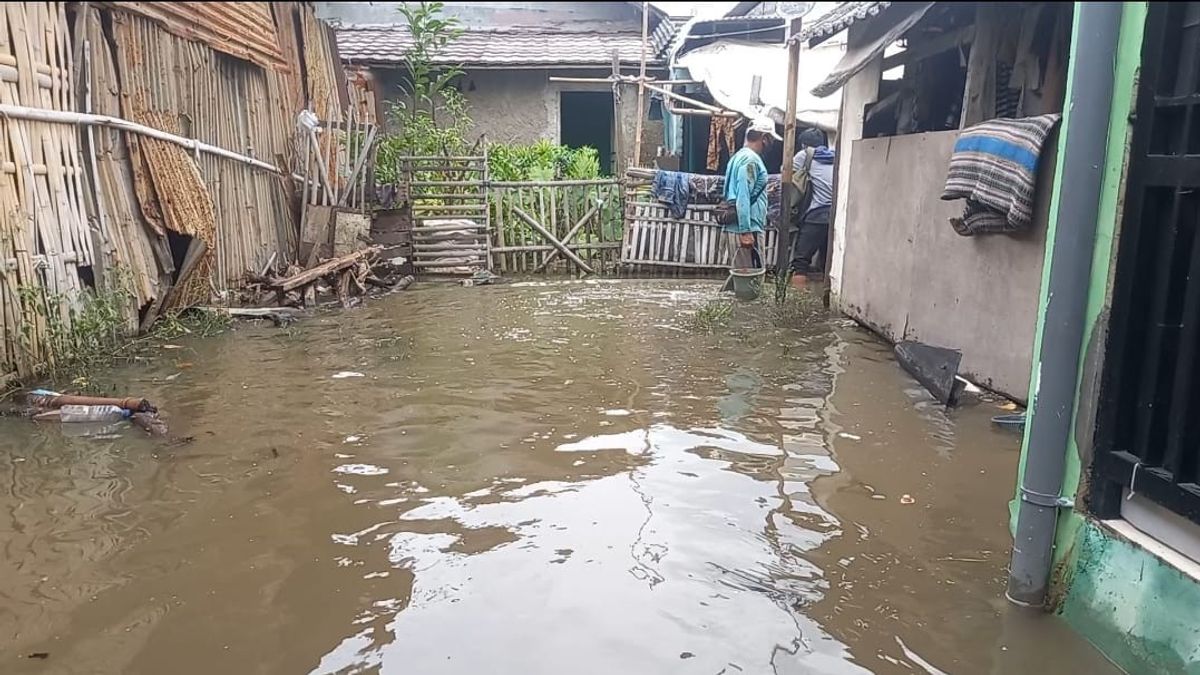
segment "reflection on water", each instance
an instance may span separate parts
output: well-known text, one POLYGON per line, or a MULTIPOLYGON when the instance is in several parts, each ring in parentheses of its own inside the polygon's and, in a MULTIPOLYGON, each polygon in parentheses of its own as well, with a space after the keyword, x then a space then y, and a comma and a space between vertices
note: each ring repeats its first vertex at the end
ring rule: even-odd
POLYGON ((1106 666, 1051 618, 1013 615, 1000 600, 1008 540, 1004 521, 1017 458, 1017 438, 989 429, 987 404, 948 414, 930 403, 872 338, 820 315, 785 329, 743 310, 740 324, 716 336, 693 333, 689 315, 716 292, 711 282, 533 282, 497 288, 426 288, 282 329, 247 328, 115 373, 118 388, 151 398, 172 415, 173 431, 197 438, 187 447, 167 447, 131 434, 67 438, 55 427, 0 420, 0 670, 21 673, 297 673, 818 673, 895 672, 1105 672, 1106 666))

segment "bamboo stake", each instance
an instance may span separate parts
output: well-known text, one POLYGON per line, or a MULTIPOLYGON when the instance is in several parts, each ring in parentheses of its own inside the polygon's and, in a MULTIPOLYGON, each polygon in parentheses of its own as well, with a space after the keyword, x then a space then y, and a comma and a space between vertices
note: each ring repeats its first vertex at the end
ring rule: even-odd
POLYGON ((640 68, 637 91, 637 114, 635 130, 633 165, 642 165, 642 147, 643 119, 645 115, 644 107, 647 50, 648 32, 649 3, 644 1, 642 5, 642 24, 640 68))
MULTIPOLYGON (((783 162, 780 189, 780 215, 778 229, 780 235, 779 244, 776 248, 775 263, 777 278, 785 280, 777 286, 777 299, 783 300, 789 284, 786 280, 790 275, 784 274, 784 270, 789 268, 790 264, 789 254, 791 249, 789 245, 788 222, 793 202, 797 197, 793 184, 794 167, 796 116, 800 47, 799 39, 788 40, 788 60, 787 101, 784 125, 783 154, 783 162)), ((799 36, 801 27, 801 18, 797 17, 790 22, 788 37, 799 36)))
POLYGON ((613 145, 614 155, 611 165, 614 175, 619 175, 624 163, 623 146, 624 148, 620 110, 620 98, 621 94, 619 81, 620 75, 620 63, 618 50, 614 49, 612 53, 612 78, 613 118, 613 145))
MULTIPOLYGON (((559 236, 558 225, 556 195, 558 190, 552 188, 547 190, 548 194, 549 208, 549 229, 556 237, 559 236)), ((542 262, 533 270, 536 272, 545 267, 548 256, 542 256, 542 262)))

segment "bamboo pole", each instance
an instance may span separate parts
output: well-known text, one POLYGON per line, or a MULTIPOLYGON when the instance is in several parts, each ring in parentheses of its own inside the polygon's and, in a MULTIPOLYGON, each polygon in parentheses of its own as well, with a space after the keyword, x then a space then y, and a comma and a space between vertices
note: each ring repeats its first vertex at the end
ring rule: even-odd
MULTIPOLYGON (((791 20, 789 27, 788 54, 787 101, 784 128, 780 215, 777 230, 779 235, 775 253, 775 266, 777 278, 785 279, 789 276, 783 272, 790 264, 790 255, 791 249, 788 228, 792 204, 797 195, 793 186, 797 96, 800 47, 799 37, 802 20, 799 16, 791 20)), ((787 282, 779 285, 776 298, 782 299, 786 293, 787 282)))
MULTIPOLYGON (((702 81, 693 79, 675 79, 661 80, 651 77, 620 76, 616 80, 622 83, 635 84, 640 81, 662 85, 695 85, 706 84, 702 81)), ((615 80, 611 75, 603 78, 587 77, 576 77, 552 76, 548 77, 548 82, 569 83, 610 84, 615 80)), ((0 68, 0 73, 4 72, 0 68)))
POLYGON ((612 173, 618 176, 623 167, 623 140, 621 131, 622 127, 620 123, 620 63, 618 50, 614 49, 612 53, 612 79, 613 117, 613 151, 614 157, 611 165, 612 173))
POLYGON ((640 67, 637 91, 637 115, 635 129, 633 165, 641 166, 641 159, 643 124, 643 118, 645 117, 644 104, 646 81, 646 67, 648 32, 649 3, 645 1, 642 4, 642 25, 640 67))
POLYGON ((704 103, 695 99, 676 93, 664 88, 653 85, 647 83, 643 85, 650 90, 675 99, 683 103, 695 106, 697 108, 715 113, 728 113, 733 112, 719 107, 704 103))

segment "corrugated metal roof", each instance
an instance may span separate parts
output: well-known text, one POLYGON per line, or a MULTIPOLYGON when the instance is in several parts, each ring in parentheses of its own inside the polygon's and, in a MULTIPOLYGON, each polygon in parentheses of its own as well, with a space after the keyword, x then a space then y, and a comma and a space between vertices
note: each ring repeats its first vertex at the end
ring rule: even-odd
POLYGON ((279 45, 269 2, 111 2, 106 4, 120 10, 141 16, 160 24, 168 32, 183 38, 203 43, 216 50, 266 67, 286 70, 292 67, 284 61, 279 45))
MULTIPOLYGON (((480 67, 561 67, 610 65, 614 48, 623 63, 638 63, 641 57, 641 34, 520 30, 469 30, 446 46, 435 60, 433 65, 458 65, 480 67)), ((413 41, 407 27, 400 25, 348 25, 337 28, 337 44, 342 59, 352 63, 401 64, 413 41)), ((655 62, 660 61, 652 48, 648 53, 648 59, 655 62)))
POLYGON ((851 24, 864 19, 875 16, 894 3, 886 1, 860 1, 856 2, 845 2, 829 12, 822 16, 809 26, 802 28, 800 35, 800 40, 818 41, 836 34, 848 28, 851 24))

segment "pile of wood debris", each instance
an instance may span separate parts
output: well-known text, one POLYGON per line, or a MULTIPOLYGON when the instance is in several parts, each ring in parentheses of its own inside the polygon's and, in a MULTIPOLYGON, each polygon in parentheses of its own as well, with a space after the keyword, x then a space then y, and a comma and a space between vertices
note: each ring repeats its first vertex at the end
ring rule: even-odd
POLYGON ((414 277, 403 273, 399 261, 380 259, 381 246, 372 246, 327 260, 306 269, 293 264, 279 274, 269 269, 262 274, 251 274, 241 296, 243 308, 226 310, 234 316, 275 318, 273 311, 281 315, 288 315, 290 310, 319 305, 323 298, 331 296, 344 307, 354 306, 373 289, 380 293, 406 289, 415 281, 414 277))

